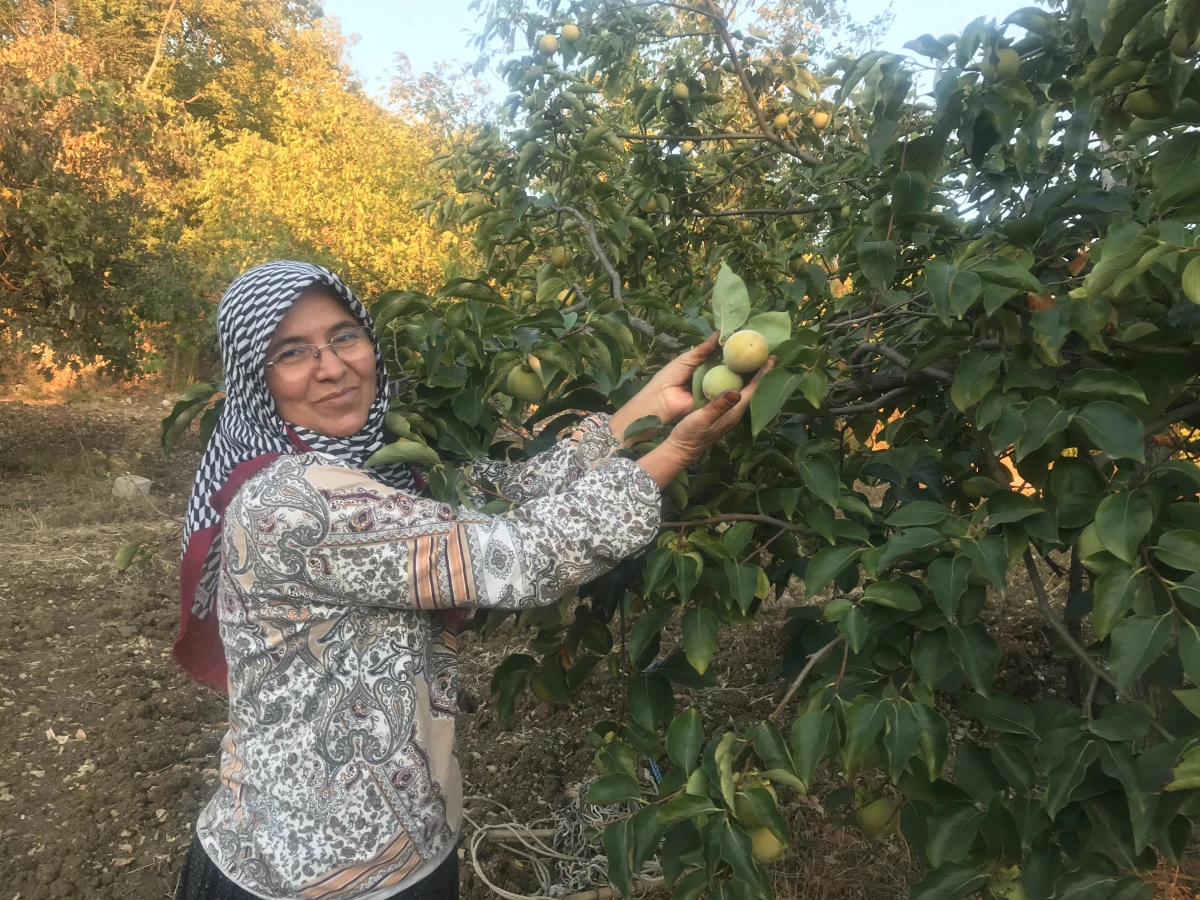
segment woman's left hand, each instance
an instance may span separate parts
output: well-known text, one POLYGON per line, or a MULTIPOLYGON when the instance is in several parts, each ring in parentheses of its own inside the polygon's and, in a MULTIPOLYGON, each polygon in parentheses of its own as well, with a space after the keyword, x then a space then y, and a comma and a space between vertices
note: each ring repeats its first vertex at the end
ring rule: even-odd
POLYGON ((617 438, 624 439, 626 430, 634 421, 647 416, 657 416, 665 426, 692 412, 694 405, 692 389, 692 379, 695 369, 705 362, 718 346, 718 335, 714 333, 703 343, 679 355, 668 363, 623 407, 610 418, 610 427, 617 438))

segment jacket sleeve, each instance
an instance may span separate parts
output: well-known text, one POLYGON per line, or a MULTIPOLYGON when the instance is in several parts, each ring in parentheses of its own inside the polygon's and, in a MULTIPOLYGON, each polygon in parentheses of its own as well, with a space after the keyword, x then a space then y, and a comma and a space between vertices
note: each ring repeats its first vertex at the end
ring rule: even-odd
POLYGON ((577 586, 605 572, 649 542, 660 526, 660 491, 651 477, 632 460, 619 457, 601 458, 563 492, 537 498, 499 516, 461 512, 456 516, 448 505, 395 490, 357 470, 331 464, 317 453, 283 457, 245 483, 225 512, 221 561, 226 573, 247 596, 303 603, 352 604, 432 610, 468 607, 522 608, 553 603, 577 586))
POLYGON ((480 485, 518 504, 564 491, 591 469, 598 460, 609 456, 620 447, 620 440, 612 434, 607 414, 593 414, 580 422, 554 446, 525 461, 511 462, 483 458, 474 460, 462 466, 461 471, 473 483, 472 494, 480 506, 495 497, 479 489, 480 485))

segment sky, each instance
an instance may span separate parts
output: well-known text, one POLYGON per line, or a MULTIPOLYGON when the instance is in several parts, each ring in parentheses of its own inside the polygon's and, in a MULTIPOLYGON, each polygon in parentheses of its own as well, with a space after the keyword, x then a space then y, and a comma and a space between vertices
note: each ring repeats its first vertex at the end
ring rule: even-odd
MULTIPOLYGON (((386 87, 395 52, 406 53, 416 71, 428 70, 436 62, 450 61, 473 62, 477 54, 467 47, 470 32, 477 28, 477 11, 468 9, 470 0, 324 0, 325 14, 340 18, 343 34, 359 36, 350 52, 351 61, 369 90, 376 91, 386 87)), ((882 50, 901 51, 904 43, 926 32, 935 35, 961 32, 964 26, 982 14, 1001 20, 1013 10, 1034 4, 1037 0, 891 0, 896 22, 883 43, 882 50)), ((850 10, 857 19, 866 20, 887 8, 889 0, 848 0, 850 10)))

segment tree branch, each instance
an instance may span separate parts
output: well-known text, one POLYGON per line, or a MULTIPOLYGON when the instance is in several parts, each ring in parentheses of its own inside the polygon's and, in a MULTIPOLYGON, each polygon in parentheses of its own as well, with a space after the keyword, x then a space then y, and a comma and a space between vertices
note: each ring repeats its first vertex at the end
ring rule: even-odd
POLYGON ((830 409, 830 414, 839 416, 854 415, 865 412, 874 411, 884 406, 912 389, 912 385, 904 385, 889 392, 874 400, 855 405, 830 409))
POLYGON ((1198 400, 1169 411, 1162 417, 1147 424, 1145 430, 1147 434, 1153 435, 1158 433, 1168 426, 1189 417, 1200 413, 1200 400, 1198 400))
MULTIPOLYGON (((1031 550, 1026 549, 1024 556, 1025 565, 1042 615, 1070 650, 1084 663, 1094 676, 1109 685, 1119 699, 1128 699, 1127 693, 1121 690, 1113 677, 1090 656, 1087 652, 1071 635, 1064 624, 1055 613, 1050 604, 1049 598, 1039 572, 1031 550)), ((1165 740, 1174 740, 1174 736, 1156 721, 1152 720, 1151 725, 1165 740)))
POLYGON ((652 134, 632 132, 617 132, 618 137, 628 140, 674 142, 690 141, 694 143, 699 142, 731 140, 761 140, 772 141, 771 137, 761 133, 722 133, 690 134, 652 134))
POLYGON ((768 716, 768 720, 775 720, 783 711, 804 680, 819 660, 831 650, 845 640, 844 635, 838 634, 835 638, 809 656, 808 661, 791 685, 783 698, 772 713, 768 716))
MULTIPOLYGON (((910 365, 910 360, 895 350, 882 343, 869 342, 863 344, 862 347, 872 349, 880 355, 901 366, 907 370, 910 365)), ((930 366, 913 373, 947 384, 953 384, 955 378, 943 370, 930 366)))
POLYGON ((575 217, 583 226, 587 234, 595 256, 610 277, 611 283, 612 296, 619 301, 623 299, 621 277, 602 249, 596 233, 594 225, 591 220, 578 210, 569 205, 553 206, 554 211, 561 213, 565 212, 575 217))
POLYGON ((177 0, 172 0, 164 17, 152 60, 141 85, 141 89, 144 93, 148 88, 152 77, 161 59, 163 46, 169 21, 177 6, 177 0))

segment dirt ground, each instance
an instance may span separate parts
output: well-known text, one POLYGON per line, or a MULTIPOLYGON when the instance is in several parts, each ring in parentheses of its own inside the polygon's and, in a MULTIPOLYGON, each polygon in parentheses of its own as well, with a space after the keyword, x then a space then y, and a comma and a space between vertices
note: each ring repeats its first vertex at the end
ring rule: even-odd
MULTIPOLYGON (((188 439, 165 461, 158 447, 158 422, 165 413, 163 396, 136 390, 116 397, 55 404, 0 401, 0 615, 11 624, 0 632, 0 900, 56 900, 60 898, 163 900, 170 898, 194 821, 213 789, 225 710, 222 696, 197 686, 178 672, 169 655, 177 621, 177 556, 182 514, 199 452, 188 439), (125 471, 153 479, 153 491, 146 501, 112 501, 112 479, 125 471), (126 573, 117 573, 111 560, 126 541, 143 541, 149 558, 126 573)), ((507 624, 485 641, 470 633, 461 642, 461 691, 465 699, 458 729, 468 813, 475 823, 516 822, 527 826, 571 808, 594 771, 585 733, 595 721, 619 717, 620 699, 612 681, 598 671, 585 686, 575 708, 549 707, 524 696, 511 720, 499 726, 488 687, 492 667, 511 651, 525 649, 531 634, 507 624)), ((899 837, 880 844, 831 826, 822 815, 819 791, 789 803, 793 829, 806 840, 774 870, 777 895, 811 900, 894 900, 921 869, 899 837)), ((709 728, 721 729, 765 718, 787 686, 768 677, 776 662, 784 603, 765 610, 757 627, 732 630, 734 645, 717 666, 718 686, 696 698, 709 728)), ((1000 683, 1013 693, 1062 690, 1059 664, 1051 658, 1049 642, 1015 589, 1001 610, 1006 654, 1000 683)), ((493 883, 520 894, 537 893, 536 862, 486 840, 479 848, 479 866, 493 883)), ((462 864, 462 894, 471 900, 492 897, 467 857, 462 864)))

